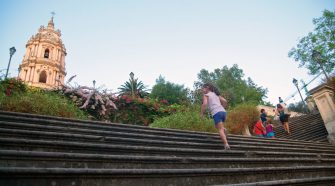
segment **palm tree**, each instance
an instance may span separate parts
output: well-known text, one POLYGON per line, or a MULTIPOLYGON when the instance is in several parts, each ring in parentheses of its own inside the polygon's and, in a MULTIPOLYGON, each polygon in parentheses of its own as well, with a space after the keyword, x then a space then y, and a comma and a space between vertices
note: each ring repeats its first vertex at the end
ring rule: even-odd
POLYGON ((134 79, 134 74, 135 73, 131 72, 129 81, 125 82, 120 88, 118 88, 120 91, 121 95, 130 95, 133 97, 137 96, 142 97, 144 97, 148 95, 147 89, 145 85, 144 85, 142 81, 138 81, 138 78, 134 79))

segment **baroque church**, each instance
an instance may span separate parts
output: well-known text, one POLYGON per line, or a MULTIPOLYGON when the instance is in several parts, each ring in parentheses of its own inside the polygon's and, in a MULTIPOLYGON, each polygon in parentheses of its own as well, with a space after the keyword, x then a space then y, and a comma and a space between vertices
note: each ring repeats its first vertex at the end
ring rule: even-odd
POLYGON ((23 59, 22 63, 19 68, 19 78, 27 84, 31 86, 36 87, 48 89, 52 89, 56 88, 64 83, 64 79, 66 75, 65 64, 66 49, 61 39, 61 31, 54 28, 53 15, 48 23, 47 27, 40 26, 38 33, 30 38, 26 45, 26 52, 23 59))

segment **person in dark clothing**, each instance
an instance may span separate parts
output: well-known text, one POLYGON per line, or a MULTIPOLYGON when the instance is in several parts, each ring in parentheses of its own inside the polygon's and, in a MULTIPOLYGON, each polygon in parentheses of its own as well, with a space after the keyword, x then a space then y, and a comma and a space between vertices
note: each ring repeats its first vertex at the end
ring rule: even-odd
POLYGON ((290 112, 289 114, 288 110, 283 103, 279 103, 281 104, 277 104, 277 108, 276 112, 279 117, 280 120, 283 125, 284 129, 287 134, 290 134, 290 130, 288 121, 290 116, 290 112))
POLYGON ((267 116, 267 112, 266 114, 265 109, 261 109, 261 111, 260 118, 264 127, 266 127, 267 116))

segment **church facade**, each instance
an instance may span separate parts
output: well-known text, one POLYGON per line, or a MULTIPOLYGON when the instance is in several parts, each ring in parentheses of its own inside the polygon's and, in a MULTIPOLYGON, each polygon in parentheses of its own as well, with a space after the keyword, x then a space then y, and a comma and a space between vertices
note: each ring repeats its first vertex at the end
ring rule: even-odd
POLYGON ((53 17, 48 23, 48 27, 41 26, 36 34, 30 38, 26 45, 26 52, 23 59, 22 63, 19 68, 19 78, 27 84, 31 86, 36 87, 47 89, 53 89, 58 87, 64 83, 64 79, 66 75, 65 64, 66 49, 61 39, 61 30, 55 30, 54 26, 53 17))

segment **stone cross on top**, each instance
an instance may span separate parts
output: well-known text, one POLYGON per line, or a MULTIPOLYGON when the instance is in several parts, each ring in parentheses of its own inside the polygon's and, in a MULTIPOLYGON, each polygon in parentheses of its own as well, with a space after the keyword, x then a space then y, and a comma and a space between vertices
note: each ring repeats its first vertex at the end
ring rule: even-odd
POLYGON ((51 12, 52 18, 54 17, 56 13, 53 11, 51 12))

